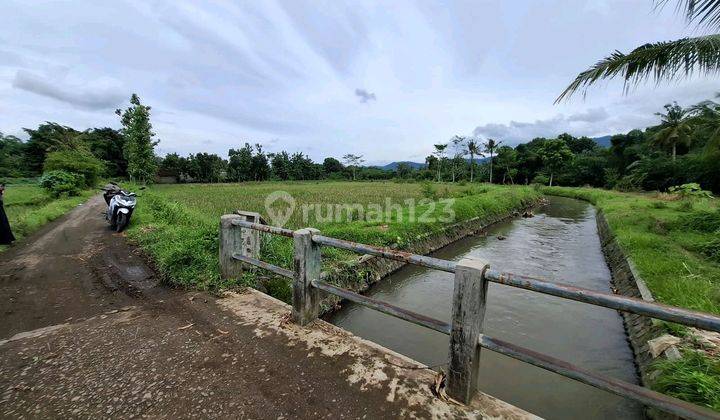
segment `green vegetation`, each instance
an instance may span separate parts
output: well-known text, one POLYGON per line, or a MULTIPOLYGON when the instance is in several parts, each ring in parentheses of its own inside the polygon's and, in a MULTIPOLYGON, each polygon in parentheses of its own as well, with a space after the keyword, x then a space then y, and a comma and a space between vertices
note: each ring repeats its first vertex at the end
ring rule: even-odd
MULTIPOLYGON (((212 289, 234 285, 220 282, 218 267, 218 228, 220 216, 240 209, 259 212, 266 215, 265 198, 274 191, 282 190, 291 194, 296 202, 295 211, 285 226, 292 229, 309 226, 317 228, 327 235, 377 245, 406 247, 419 237, 440 230, 450 222, 435 221, 446 213, 444 198, 456 198, 452 208, 458 222, 475 217, 486 218, 505 214, 530 204, 541 196, 530 187, 503 187, 488 185, 463 186, 446 184, 426 185, 407 183, 296 182, 292 183, 265 182, 261 183, 190 185, 156 185, 144 193, 134 217, 134 221, 127 234, 150 253, 167 280, 180 286, 212 289), (351 203, 369 207, 370 203, 386 207, 388 202, 393 205, 389 221, 370 220, 370 214, 351 209, 342 211, 342 220, 349 218, 351 222, 327 220, 328 205, 351 203), (419 202, 430 194, 440 201, 431 202, 427 200, 417 206, 415 212, 417 217, 428 215, 427 221, 410 222, 411 210, 404 200, 413 199, 419 202), (306 211, 307 220, 305 224, 302 209, 304 204, 321 204, 320 209, 313 207, 306 211)), ((268 236, 262 247, 262 260, 288 268, 292 266, 292 245, 289 239, 276 236, 268 236)), ((355 254, 325 247, 323 256, 326 269, 339 268, 356 258, 355 254)), ((270 294, 288 301, 290 288, 288 282, 273 280, 266 285, 270 294)), ((255 284, 255 277, 238 279, 239 284, 255 284)))
POLYGON ((80 175, 62 170, 53 170, 44 173, 39 182, 39 185, 47 191, 53 197, 58 198, 61 196, 74 196, 78 195, 81 187, 84 183, 84 179, 80 175))
MULTIPOLYGON (((93 194, 92 190, 79 191, 78 196, 55 199, 36 185, 8 185, 4 197, 4 206, 15 236, 19 239, 29 235, 50 221, 56 219, 86 200, 93 194)), ((8 247, 0 246, 0 252, 8 247)))
POLYGON ((699 199, 692 201, 688 199, 677 200, 674 195, 654 193, 624 193, 604 190, 584 188, 546 187, 541 190, 547 194, 565 196, 582 199, 592 203, 602 210, 619 243, 631 258, 656 299, 663 303, 720 314, 720 265, 707 255, 718 235, 716 227, 720 224, 720 212, 717 199, 699 199))
POLYGON ((715 358, 711 358, 699 352, 691 350, 687 350, 683 352, 683 357, 677 360, 664 360, 657 362, 654 366, 662 372, 653 385, 654 390, 700 405, 704 405, 720 412, 720 362, 715 358))
POLYGON ((158 144, 158 140, 153 140, 155 134, 152 130, 152 125, 150 121, 150 113, 151 107, 142 104, 138 95, 132 94, 130 100, 131 106, 124 110, 116 109, 116 114, 121 117, 121 121, 123 128, 120 132, 124 139, 124 156, 127 161, 127 171, 130 178, 144 183, 153 181, 157 171, 158 163, 153 148, 158 144))
MULTIPOLYGON (((543 193, 582 199, 592 203, 602 210, 617 240, 634 263, 656 300, 669 304, 712 313, 720 315, 720 207, 716 199, 710 198, 690 186, 681 190, 698 192, 689 195, 653 193, 626 193, 586 188, 542 187, 543 193)), ((651 385, 654 389, 669 395, 720 410, 720 364, 715 357, 688 349, 683 352, 683 358, 675 361, 663 361, 656 364, 659 374, 651 385)), ((665 322, 668 332, 680 336, 686 335, 686 328, 665 322)))

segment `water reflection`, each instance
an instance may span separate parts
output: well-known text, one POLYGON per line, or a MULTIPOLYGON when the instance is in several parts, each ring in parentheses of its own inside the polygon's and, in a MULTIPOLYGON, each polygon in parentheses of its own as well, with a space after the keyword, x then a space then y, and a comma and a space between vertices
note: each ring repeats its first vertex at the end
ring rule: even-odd
MULTIPOLYGON (((600 291, 610 291, 610 273, 604 261, 596 231, 594 209, 586 203, 566 198, 551 198, 548 204, 539 209, 533 218, 513 220, 496 226, 486 235, 467 238, 433 253, 439 258, 458 260, 469 255, 484 259, 497 269, 564 282, 600 291)), ((614 311, 495 284, 490 284, 485 326, 486 334, 637 384, 633 359, 619 315, 614 311)), ((635 403, 489 351, 482 351, 479 383, 482 390, 543 417, 568 419, 641 418, 641 410, 635 403)), ((432 366, 447 362, 448 337, 354 304, 347 304, 331 321, 357 334, 432 366)), ((373 297, 446 321, 450 319, 453 279, 452 274, 409 265, 373 288, 370 293, 373 297)))

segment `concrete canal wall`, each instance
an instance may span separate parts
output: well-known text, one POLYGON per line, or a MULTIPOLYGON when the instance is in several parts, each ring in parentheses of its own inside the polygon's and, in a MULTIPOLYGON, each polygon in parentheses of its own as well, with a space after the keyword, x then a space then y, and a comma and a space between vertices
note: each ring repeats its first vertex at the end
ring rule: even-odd
MULTIPOLYGON (((488 229, 492 225, 520 215, 536 206, 540 201, 538 201, 529 206, 516 209, 509 213, 488 218, 474 218, 448 226, 440 231, 418 237, 411 246, 404 250, 414 254, 426 255, 452 243, 468 236, 480 233, 488 229)), ((356 292, 363 292, 367 290, 373 285, 407 264, 407 263, 369 255, 364 255, 341 269, 330 273, 328 278, 332 283, 356 292)), ((326 316, 335 310, 341 299, 335 296, 331 296, 323 299, 321 313, 326 316)))
MULTIPOLYGON (((613 285, 618 294, 650 301, 654 301, 652 294, 645 283, 631 260, 616 239, 602 211, 598 210, 596 216, 598 232, 607 264, 611 272, 613 285)), ((677 350, 673 345, 656 357, 651 354, 649 341, 659 337, 667 333, 653 318, 621 312, 626 330, 634 355, 642 385, 650 388, 657 371, 651 367, 656 360, 670 356, 677 350)), ((670 415, 648 408, 647 413, 649 418, 660 419, 677 418, 670 415)))

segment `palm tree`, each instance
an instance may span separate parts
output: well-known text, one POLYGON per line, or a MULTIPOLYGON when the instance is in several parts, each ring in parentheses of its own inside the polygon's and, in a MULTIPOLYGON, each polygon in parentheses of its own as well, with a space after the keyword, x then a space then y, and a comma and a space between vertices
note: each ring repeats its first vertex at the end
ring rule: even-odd
POLYGON ((441 178, 441 174, 442 162, 444 158, 445 150, 446 149, 448 145, 446 144, 434 144, 435 150, 436 151, 432 153, 438 157, 438 182, 440 182, 441 178))
POLYGON ((492 183, 493 175, 493 154, 497 147, 499 147, 502 141, 498 142, 492 139, 488 139, 484 144, 485 152, 488 152, 490 156, 490 167, 489 182, 492 183))
POLYGON ((468 152, 470 156, 470 182, 473 183, 474 171, 474 155, 481 155, 480 147, 478 143, 474 140, 469 140, 466 146, 468 152))
MULTIPOLYGON (((708 75, 720 72, 720 34, 709 34, 701 36, 684 38, 679 40, 645 44, 626 54, 616 51, 581 73, 574 80, 560 95, 555 102, 556 103, 568 98, 578 90, 583 90, 583 96, 589 86, 601 80, 622 77, 625 91, 642 81, 652 79, 657 82, 676 80, 696 74, 708 75)), ((685 9, 687 22, 713 30, 720 28, 720 0, 675 0, 679 2, 677 10, 685 9)), ((656 8, 662 8, 670 0, 655 0, 656 8)))
POLYGON ((675 102, 672 104, 666 104, 664 107, 667 113, 656 113, 661 119, 661 129, 651 139, 652 144, 661 147, 671 147, 672 151, 672 159, 674 163, 676 159, 676 149, 678 144, 689 145, 690 141, 690 136, 692 129, 688 117, 688 111, 684 109, 675 102))
MULTIPOLYGON (((706 100, 690 108, 689 113, 692 114, 697 126, 704 128, 710 132, 704 151, 705 156, 716 155, 720 150, 720 103, 710 100, 706 100)), ((716 93, 716 97, 720 97, 720 93, 716 93)))

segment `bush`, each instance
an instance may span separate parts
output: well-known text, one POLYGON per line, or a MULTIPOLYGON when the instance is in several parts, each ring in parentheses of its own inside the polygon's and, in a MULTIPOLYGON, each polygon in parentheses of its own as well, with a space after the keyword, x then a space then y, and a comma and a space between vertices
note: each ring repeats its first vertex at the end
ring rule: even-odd
POLYGON ((434 186, 429 182, 424 182, 421 186, 421 190, 423 197, 424 197, 431 200, 436 200, 438 197, 438 193, 434 186))
POLYGON ((52 196, 57 198, 62 195, 71 196, 79 195, 81 189, 84 183, 82 176, 62 170, 55 170, 44 173, 40 180, 40 186, 49 192, 52 196))
POLYGON ((683 198, 692 198, 690 199, 699 198, 714 198, 710 192, 711 191, 702 190, 699 184, 695 183, 688 183, 677 186, 673 186, 668 189, 669 193, 677 194, 683 198))
POLYGON ((549 177, 543 174, 538 174, 533 178, 532 183, 535 184, 539 184, 545 186, 549 184, 549 177))
POLYGON ((82 187, 92 187, 97 183, 98 179, 105 171, 104 164, 88 152, 80 150, 63 150, 49 153, 46 158, 44 165, 44 171, 55 171, 59 170, 81 175, 82 187))

